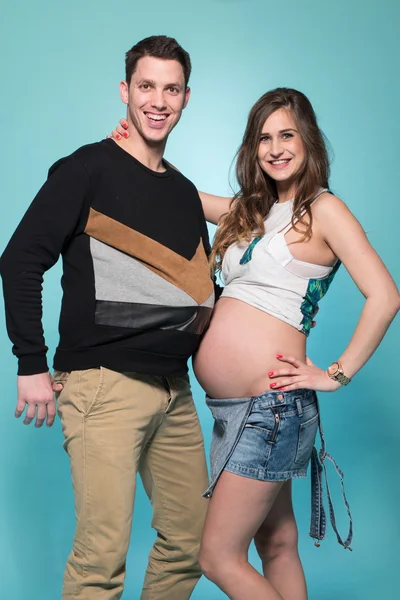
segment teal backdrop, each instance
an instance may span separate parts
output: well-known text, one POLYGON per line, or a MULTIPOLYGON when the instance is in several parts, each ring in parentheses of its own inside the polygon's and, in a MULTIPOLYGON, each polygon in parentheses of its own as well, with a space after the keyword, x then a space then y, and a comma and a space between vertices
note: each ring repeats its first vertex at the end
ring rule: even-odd
MULTIPOLYGON (((250 106, 266 91, 277 86, 295 87, 309 96, 333 148, 332 187, 357 216, 394 277, 399 281, 399 223, 398 160, 400 88, 398 62, 400 7, 398 0, 312 0, 276 2, 269 0, 178 0, 145 2, 93 0, 45 1, 2 0, 0 29, 1 141, 1 196, 0 247, 4 247, 54 161, 82 145, 104 138, 124 113, 117 86, 124 75, 124 52, 140 39, 153 34, 173 35, 190 53, 193 61, 192 98, 168 145, 166 157, 196 183, 200 190, 229 194, 228 171, 242 136, 250 106)), ((399 597, 398 568, 400 550, 399 481, 399 320, 391 328, 375 355, 347 389, 320 397, 329 450, 342 466, 353 515, 355 534, 352 553, 339 547, 331 530, 319 549, 308 536, 310 499, 309 481, 294 482, 295 507, 300 529, 300 547, 312 600, 394 600, 399 597)), ((36 430, 14 419, 16 367, 0 310, 0 381, 1 389, 0 450, 0 597, 9 600, 54 600, 60 597, 62 576, 74 529, 74 510, 67 455, 63 452, 60 422, 51 429, 36 430)), ((323 368, 336 359, 348 342, 363 305, 363 298, 343 268, 321 304, 317 327, 310 337, 309 356, 323 368)), ((139 486, 124 599, 139 599, 147 554, 154 538, 149 502, 139 486)), ((57 322, 60 303, 59 264, 45 277, 44 326, 51 354, 57 343, 57 322)), ((194 394, 208 447, 212 424, 199 386, 192 376, 194 394)), ((219 600, 224 595, 203 577, 193 595, 193 600, 219 600)), ((331 472, 340 526, 347 524, 340 500, 339 482, 331 472)), ((259 564, 252 548, 251 559, 259 564)))

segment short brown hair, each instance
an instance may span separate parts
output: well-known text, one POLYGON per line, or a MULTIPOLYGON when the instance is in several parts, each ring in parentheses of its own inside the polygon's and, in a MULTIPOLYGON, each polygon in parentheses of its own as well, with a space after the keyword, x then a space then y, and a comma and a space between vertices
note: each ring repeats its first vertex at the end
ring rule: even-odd
POLYGON ((140 41, 127 51, 125 56, 126 82, 130 84, 131 78, 136 69, 138 60, 143 57, 147 56, 169 60, 176 60, 181 64, 184 74, 185 84, 187 86, 191 72, 191 62, 189 54, 182 48, 174 38, 161 35, 146 38, 140 41))

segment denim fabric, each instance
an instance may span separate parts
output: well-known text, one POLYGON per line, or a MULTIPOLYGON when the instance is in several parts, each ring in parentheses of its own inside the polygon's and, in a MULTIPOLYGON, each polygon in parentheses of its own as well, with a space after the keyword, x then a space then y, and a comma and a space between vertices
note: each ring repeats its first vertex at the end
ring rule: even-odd
POLYGON ((252 478, 276 481, 306 476, 307 466, 311 455, 318 426, 318 406, 315 392, 308 390, 298 390, 290 392, 268 391, 258 396, 249 398, 219 399, 206 398, 215 421, 210 455, 211 469, 211 483, 207 492, 211 492, 222 470, 226 469, 252 478))
POLYGON ((318 547, 319 541, 324 538, 326 530, 326 521, 322 498, 322 474, 325 473, 331 522, 340 544, 348 548, 352 539, 352 523, 350 511, 343 487, 343 475, 333 458, 326 453, 324 436, 320 422, 318 400, 314 391, 302 389, 288 392, 267 391, 257 396, 248 398, 214 399, 207 397, 206 401, 214 417, 214 425, 210 456, 211 476, 210 485, 203 495, 209 498, 223 470, 253 479, 269 481, 283 481, 298 477, 306 477, 309 461, 312 457, 312 500, 310 536, 314 538, 318 547), (334 510, 327 479, 325 459, 330 460, 334 465, 341 479, 343 497, 350 520, 350 527, 347 539, 343 541, 337 530, 334 510), (318 455, 314 447, 316 434, 320 428, 322 447, 318 455))
POLYGON ((326 515, 323 503, 323 488, 322 483, 324 473, 329 507, 329 513, 332 527, 337 537, 337 542, 346 549, 352 550, 350 546, 353 538, 353 522, 349 504, 345 493, 344 484, 344 477, 343 473, 332 456, 326 452, 326 445, 324 432, 320 421, 319 426, 321 441, 321 448, 318 453, 314 446, 312 453, 311 462, 311 522, 309 535, 315 540, 315 545, 319 547, 319 541, 325 538, 326 530, 326 515), (342 495, 344 503, 349 519, 349 528, 347 538, 343 540, 337 528, 336 520, 336 516, 329 486, 327 468, 326 464, 327 460, 332 463, 340 479, 342 495))

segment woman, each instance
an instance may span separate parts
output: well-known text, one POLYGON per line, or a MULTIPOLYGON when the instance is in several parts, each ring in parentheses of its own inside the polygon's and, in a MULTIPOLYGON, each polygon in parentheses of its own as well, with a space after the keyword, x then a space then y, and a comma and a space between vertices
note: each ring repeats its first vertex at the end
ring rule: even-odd
MULTIPOLYGON (((347 384, 375 351, 399 307, 399 296, 395 285, 384 265, 370 245, 359 223, 341 200, 328 191, 329 164, 325 143, 310 102, 298 91, 282 88, 266 93, 252 108, 237 159, 237 178, 240 190, 232 200, 201 194, 206 219, 219 224, 211 257, 212 269, 221 271, 225 286, 194 362, 195 375, 207 393, 207 402, 213 413, 215 421, 211 458, 211 484, 205 495, 211 497, 203 537, 200 561, 205 575, 213 581, 233 600, 303 600, 307 598, 306 584, 297 549, 297 529, 291 501, 291 478, 304 476, 313 452, 312 470, 314 489, 311 535, 317 539, 323 538, 325 522, 318 499, 320 494, 320 477, 326 457, 324 443, 319 461, 313 448, 319 421, 319 411, 315 391, 334 391, 347 384), (348 346, 328 369, 321 369, 306 358, 306 342, 316 307, 342 262, 366 299, 359 322, 348 346), (253 538, 262 561, 264 578, 249 564, 247 556, 249 546, 253 538)), ((351 532, 344 542, 335 529, 339 540, 346 548, 351 543, 351 532)))

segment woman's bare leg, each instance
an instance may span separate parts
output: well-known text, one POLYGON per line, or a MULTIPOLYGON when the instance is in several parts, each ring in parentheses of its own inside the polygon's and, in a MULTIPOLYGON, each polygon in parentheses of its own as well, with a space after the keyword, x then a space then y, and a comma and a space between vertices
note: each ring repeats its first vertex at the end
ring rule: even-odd
POLYGON ((283 600, 282 596, 271 584, 248 563, 248 550, 250 543, 268 515, 282 486, 282 482, 267 482, 255 480, 224 471, 219 479, 209 505, 204 530, 200 558, 200 564, 205 575, 217 585, 232 600, 283 600))
POLYGON ((292 481, 286 481, 282 487, 268 515, 255 536, 255 544, 262 561, 264 575, 285 600, 307 600, 307 592, 304 574, 298 552, 298 533, 292 505, 292 481))

